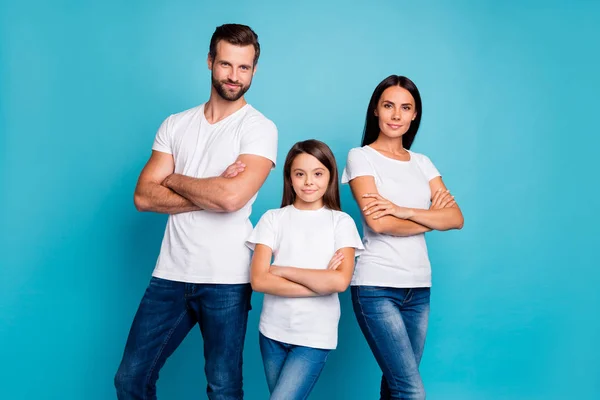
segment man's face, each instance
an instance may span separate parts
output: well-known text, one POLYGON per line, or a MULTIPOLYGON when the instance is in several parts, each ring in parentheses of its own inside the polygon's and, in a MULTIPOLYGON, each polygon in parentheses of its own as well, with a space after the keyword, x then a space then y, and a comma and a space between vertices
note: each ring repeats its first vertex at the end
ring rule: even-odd
POLYGON ((246 46, 236 46, 222 40, 217 43, 216 50, 216 56, 214 60, 209 55, 208 60, 208 64, 209 68, 212 72, 212 84, 216 91, 224 100, 235 101, 241 98, 251 86, 252 79, 255 72, 254 61, 255 51, 254 46, 250 45, 246 46))

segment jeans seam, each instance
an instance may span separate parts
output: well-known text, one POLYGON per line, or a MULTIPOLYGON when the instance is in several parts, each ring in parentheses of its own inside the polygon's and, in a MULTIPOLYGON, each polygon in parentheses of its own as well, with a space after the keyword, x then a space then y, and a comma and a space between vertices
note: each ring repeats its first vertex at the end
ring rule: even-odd
POLYGON ((175 330, 178 326, 187 312, 188 311, 183 311, 173 327, 168 334, 161 346, 151 366, 144 382, 144 386, 146 386, 150 380, 157 363, 163 352, 167 344, 171 338, 175 330))
MULTIPOLYGON (((364 319, 365 325, 366 326, 368 331, 372 338, 374 337, 370 326, 364 312, 362 303, 360 299, 360 295, 358 289, 357 292, 357 301, 359 305, 361 312, 362 315, 364 319)), ((387 363, 388 358, 386 355, 387 352, 380 352, 380 353, 386 362, 387 363)), ((383 374, 383 369, 382 372, 383 374)))

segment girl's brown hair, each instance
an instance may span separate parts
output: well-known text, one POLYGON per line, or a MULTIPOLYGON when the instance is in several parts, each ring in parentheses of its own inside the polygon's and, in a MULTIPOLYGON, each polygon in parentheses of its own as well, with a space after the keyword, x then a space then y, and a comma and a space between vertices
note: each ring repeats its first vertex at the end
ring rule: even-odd
POLYGON ((296 196, 291 180, 291 167, 294 160, 298 155, 305 153, 313 156, 327 168, 330 174, 329 184, 323 198, 323 205, 329 209, 341 211, 341 205, 339 191, 337 163, 334 156, 330 148, 325 143, 313 139, 295 143, 288 153, 285 162, 283 170, 284 180, 284 186, 281 207, 285 207, 294 203, 296 196))

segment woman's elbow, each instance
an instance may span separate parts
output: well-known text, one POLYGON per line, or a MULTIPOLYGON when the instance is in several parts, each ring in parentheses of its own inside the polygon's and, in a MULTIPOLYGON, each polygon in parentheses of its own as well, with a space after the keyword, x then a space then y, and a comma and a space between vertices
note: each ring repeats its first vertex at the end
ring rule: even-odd
POLYGON ((381 222, 377 220, 375 220, 371 218, 365 218, 368 227, 374 232, 380 234, 384 233, 384 228, 381 222))

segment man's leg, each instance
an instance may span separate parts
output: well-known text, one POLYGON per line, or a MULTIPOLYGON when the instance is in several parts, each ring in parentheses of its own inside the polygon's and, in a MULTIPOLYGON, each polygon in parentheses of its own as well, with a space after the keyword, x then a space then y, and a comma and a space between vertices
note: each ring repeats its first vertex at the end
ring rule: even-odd
POLYGON ((165 280, 153 277, 142 299, 131 327, 123 357, 114 381, 116 386, 118 399, 122 400, 139 399, 156 399, 156 383, 159 373, 166 360, 180 344, 197 321, 194 315, 187 310, 185 297, 186 289, 190 287, 184 283, 165 280))
POLYGON ((248 317, 248 313, 251 307, 250 303, 252 291, 250 284, 199 284, 197 294, 189 304, 196 310, 204 342, 205 371, 207 380, 207 393, 210 400, 243 400, 242 377, 242 357, 248 317))

